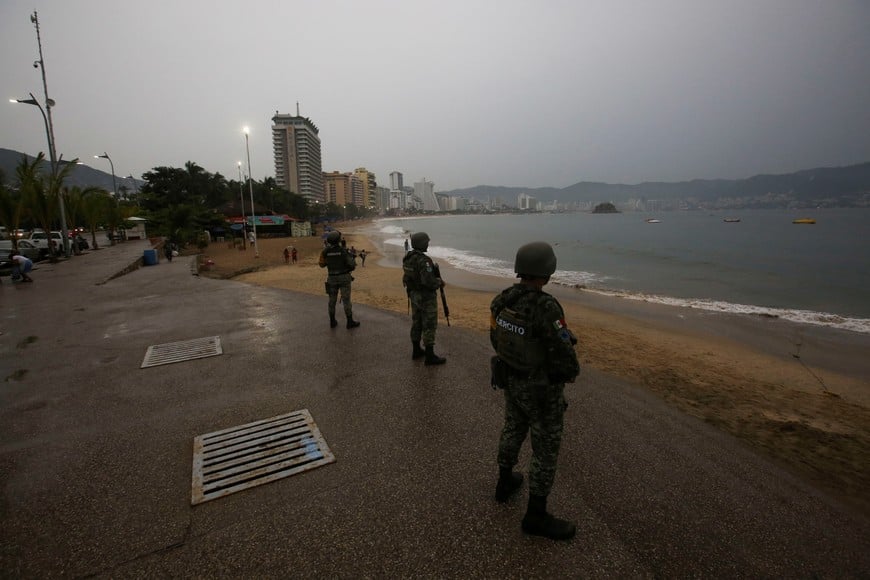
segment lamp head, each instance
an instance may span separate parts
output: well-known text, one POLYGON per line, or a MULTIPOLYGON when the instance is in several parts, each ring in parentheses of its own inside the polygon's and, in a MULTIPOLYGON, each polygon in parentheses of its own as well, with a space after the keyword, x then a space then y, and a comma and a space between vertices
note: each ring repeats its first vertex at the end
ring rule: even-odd
POLYGON ((32 98, 30 99, 10 99, 8 100, 12 103, 19 103, 28 104, 32 105, 39 106, 39 102, 32 98))

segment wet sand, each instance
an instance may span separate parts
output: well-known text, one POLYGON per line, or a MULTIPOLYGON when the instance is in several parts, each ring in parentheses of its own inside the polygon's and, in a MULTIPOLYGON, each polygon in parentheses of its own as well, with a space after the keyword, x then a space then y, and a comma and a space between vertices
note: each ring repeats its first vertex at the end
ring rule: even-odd
MULTIPOLYGON (((566 312, 566 320, 579 339, 578 352, 581 364, 637 383, 683 411, 723 429, 817 483, 870 516, 870 411, 870 335, 861 334, 755 316, 725 314, 640 302, 550 285, 544 289, 558 297, 566 312)), ((263 239, 259 241, 260 258, 224 243, 213 243, 205 252, 215 265, 203 275, 324 296, 324 320, 326 325, 325 271, 316 265, 322 243, 319 237, 263 239), (290 244, 299 250, 298 264, 284 265, 282 250, 290 244)), ((365 226, 357 223, 342 229, 349 245, 370 252, 364 267, 358 264, 352 291, 352 302, 403 313, 409 310, 399 268, 403 250, 398 247, 379 247, 364 235, 365 226)), ((452 325, 477 331, 485 341, 489 323, 489 304, 495 293, 515 282, 511 279, 477 275, 442 265, 452 325)))

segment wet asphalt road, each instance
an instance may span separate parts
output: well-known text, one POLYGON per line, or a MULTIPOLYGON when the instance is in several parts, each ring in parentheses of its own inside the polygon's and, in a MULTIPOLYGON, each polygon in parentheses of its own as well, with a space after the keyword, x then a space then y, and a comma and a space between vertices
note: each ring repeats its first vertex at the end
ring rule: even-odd
POLYGON ((143 254, 147 242, 129 242, 54 265, 40 265, 31 285, 0 284, 0 428, 0 575, 7 577, 99 576, 106 577, 857 577, 870 575, 870 524, 714 428, 672 410, 640 388, 589 370, 566 391, 569 405, 559 471, 550 503, 551 511, 578 521, 578 537, 564 544, 525 536, 520 530, 526 490, 505 506, 494 503, 495 454, 502 413, 501 396, 488 387, 489 344, 486 338, 461 329, 439 326, 437 351, 449 359, 444 367, 426 367, 410 358, 407 317, 356 305, 357 330, 328 329, 325 298, 196 277, 187 258, 145 267, 106 282, 143 254), (300 409, 308 409, 335 457, 336 463, 191 507, 191 466, 195 436, 300 409), (223 355, 140 370, 148 345, 220 335, 223 355))

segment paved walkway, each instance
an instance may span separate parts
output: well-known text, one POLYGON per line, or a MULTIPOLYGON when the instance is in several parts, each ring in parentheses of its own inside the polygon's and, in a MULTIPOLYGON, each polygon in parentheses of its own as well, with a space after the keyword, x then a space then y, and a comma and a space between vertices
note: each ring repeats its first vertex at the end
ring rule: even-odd
POLYGON ((328 329, 325 298, 192 276, 190 259, 176 259, 109 279, 141 256, 147 242, 129 242, 33 271, 34 284, 0 285, 0 478, 0 576, 38 578, 55 576, 148 577, 735 577, 867 576, 870 572, 870 525, 724 434, 668 408, 640 388, 588 370, 568 391, 567 429, 551 506, 554 512, 578 520, 578 537, 564 544, 526 536, 519 530, 526 494, 502 506, 493 501, 496 443, 501 421, 501 398, 488 387, 489 344, 485 337, 457 328, 439 328, 437 351, 449 359, 444 367, 426 367, 411 359, 406 316, 355 306, 359 329, 328 329), (336 458, 336 463, 196 506, 190 504, 193 443, 195 436, 300 409, 308 409, 336 458), (149 345, 220 335, 224 355, 140 370, 149 345))

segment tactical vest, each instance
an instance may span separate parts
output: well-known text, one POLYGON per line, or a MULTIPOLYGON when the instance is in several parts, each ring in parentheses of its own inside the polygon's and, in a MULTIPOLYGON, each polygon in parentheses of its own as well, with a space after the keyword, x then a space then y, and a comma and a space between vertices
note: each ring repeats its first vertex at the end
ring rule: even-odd
POLYGON ((325 249, 325 253, 328 275, 338 275, 348 273, 350 270, 347 263, 346 255, 346 251, 336 244, 335 246, 329 246, 325 249))
POLYGON ((418 260, 415 256, 416 256, 415 252, 410 252, 403 260, 403 284, 408 290, 413 291, 420 290, 421 286, 420 277, 415 264, 418 260))
POLYGON ((499 357, 514 370, 527 373, 543 366, 546 360, 544 348, 541 344, 539 338, 535 336, 531 326, 523 314, 510 308, 502 308, 495 320, 496 325, 495 332, 496 351, 499 357))

